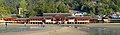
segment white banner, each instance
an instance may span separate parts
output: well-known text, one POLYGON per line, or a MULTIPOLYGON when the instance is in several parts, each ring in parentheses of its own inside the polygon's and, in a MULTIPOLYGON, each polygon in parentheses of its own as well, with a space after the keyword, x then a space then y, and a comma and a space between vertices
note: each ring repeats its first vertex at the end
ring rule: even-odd
POLYGON ((73 19, 69 19, 69 22, 75 22, 75 20, 73 19))
POLYGON ((41 21, 29 21, 32 22, 43 22, 41 21))
POLYGON ((88 21, 76 21, 79 22, 90 22, 88 21))
POLYGON ((53 22, 50 20, 46 20, 46 22, 53 22))

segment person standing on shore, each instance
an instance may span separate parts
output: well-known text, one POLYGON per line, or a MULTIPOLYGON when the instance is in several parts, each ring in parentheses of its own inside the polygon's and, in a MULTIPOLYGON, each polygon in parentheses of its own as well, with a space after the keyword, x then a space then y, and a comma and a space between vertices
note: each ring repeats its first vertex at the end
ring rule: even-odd
POLYGON ((45 26, 44 22, 43 24, 41 24, 42 27, 46 27, 45 26))
POLYGON ((7 27, 7 25, 9 24, 5 23, 6 29, 7 27))

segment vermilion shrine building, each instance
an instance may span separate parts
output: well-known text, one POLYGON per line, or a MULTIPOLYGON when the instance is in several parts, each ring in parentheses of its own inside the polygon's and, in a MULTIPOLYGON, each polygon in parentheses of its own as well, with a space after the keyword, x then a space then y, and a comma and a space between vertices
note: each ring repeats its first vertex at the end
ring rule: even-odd
POLYGON ((5 18, 3 19, 5 20, 0 22, 13 23, 23 23, 36 24, 44 24, 42 23, 49 24, 83 24, 90 23, 90 18, 88 17, 84 17, 74 16, 76 17, 73 16, 69 13, 44 13, 43 16, 36 16, 28 18, 5 18))

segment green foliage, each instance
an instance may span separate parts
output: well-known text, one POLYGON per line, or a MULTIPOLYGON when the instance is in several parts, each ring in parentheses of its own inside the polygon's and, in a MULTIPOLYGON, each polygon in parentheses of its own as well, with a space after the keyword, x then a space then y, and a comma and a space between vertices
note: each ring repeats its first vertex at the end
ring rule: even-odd
POLYGON ((1 18, 5 17, 10 14, 10 10, 6 4, 5 4, 4 0, 0 0, 0 18, 1 18))
MULTIPOLYGON (((83 5, 81 8, 81 11, 89 12, 92 11, 94 14, 99 14, 99 15, 109 15, 112 14, 113 12, 119 12, 120 10, 119 6, 115 4, 115 2, 111 0, 104 0, 104 1, 99 1, 98 3, 97 2, 93 4, 93 2, 83 1, 81 0, 83 5), (87 9, 86 8, 87 8, 87 9), (87 10, 87 11, 86 11, 87 10)), ((94 1, 95 2, 95 1, 94 1)))
POLYGON ((20 8, 22 8, 21 11, 21 15, 22 13, 23 17, 26 17, 26 15, 28 12, 26 8, 27 6, 27 4, 25 0, 20 0, 20 8))
POLYGON ((24 9, 26 9, 27 4, 25 0, 20 0, 20 7, 24 9))
POLYGON ((82 12, 86 12, 90 14, 87 15, 91 15, 89 16, 97 14, 102 15, 108 15, 114 12, 119 12, 120 10, 120 0, 101 0, 97 1, 93 0, 0 0, 0 15, 7 15, 15 13, 18 14, 18 9, 19 7, 22 8, 22 12, 21 10, 22 15, 26 17, 38 15, 38 16, 42 16, 42 13, 61 13, 59 12, 64 13, 69 13, 69 10, 77 10, 82 12), (20 2, 20 6, 19 4, 20 2), (94 3, 95 2, 97 3, 94 3))
POLYGON ((61 3, 58 7, 58 12, 65 13, 69 12, 69 6, 64 4, 65 3, 61 3))

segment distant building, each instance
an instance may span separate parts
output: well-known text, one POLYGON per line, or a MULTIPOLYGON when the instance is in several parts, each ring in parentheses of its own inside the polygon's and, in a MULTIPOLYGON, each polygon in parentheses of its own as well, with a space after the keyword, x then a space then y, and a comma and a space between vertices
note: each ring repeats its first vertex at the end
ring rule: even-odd
POLYGON ((112 16, 112 18, 118 18, 120 16, 116 13, 113 13, 112 16))
POLYGON ((86 12, 82 12, 75 10, 70 10, 70 11, 72 15, 73 16, 77 16, 84 17, 84 15, 88 14, 86 12))
POLYGON ((12 14, 11 17, 17 17, 17 15, 16 14, 12 14))
POLYGON ((76 17, 77 16, 85 17, 83 16, 88 13, 85 12, 78 12, 80 13, 75 13, 76 17))

